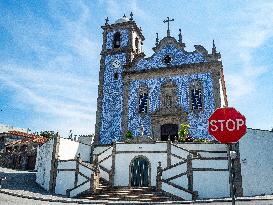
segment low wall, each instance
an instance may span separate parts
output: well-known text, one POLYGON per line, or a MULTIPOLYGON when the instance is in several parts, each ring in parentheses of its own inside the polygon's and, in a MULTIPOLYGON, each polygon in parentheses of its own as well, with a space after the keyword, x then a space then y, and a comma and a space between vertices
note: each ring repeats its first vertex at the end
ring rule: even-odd
POLYGON ((36 175, 36 182, 46 190, 49 190, 50 186, 49 182, 50 180, 50 175, 52 158, 53 146, 54 140, 52 139, 50 140, 41 146, 37 148, 36 167, 37 172, 36 175))

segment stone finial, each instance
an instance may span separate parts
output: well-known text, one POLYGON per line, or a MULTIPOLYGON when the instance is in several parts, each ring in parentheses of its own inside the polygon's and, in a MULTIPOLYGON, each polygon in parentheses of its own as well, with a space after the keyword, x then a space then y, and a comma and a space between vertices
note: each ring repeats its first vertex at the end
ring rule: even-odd
POLYGON ((143 28, 139 27, 139 30, 142 31, 142 29, 143 28))
POLYGON ((130 15, 130 19, 128 20, 133 21, 133 13, 131 11, 130 15))
POLYGON ((78 153, 77 158, 78 161, 81 157, 80 153, 78 153))
POLYGON ((126 15, 124 13, 123 18, 126 18, 126 15))
POLYGON ((179 36, 178 34, 179 39, 179 43, 182 43, 182 38, 181 29, 179 29, 179 36))
POLYGON ((158 33, 156 33, 156 41, 155 45, 157 46, 159 42, 158 33))
POLYGON ((109 22, 109 18, 107 17, 105 20, 105 25, 109 25, 108 22, 109 22))
POLYGON ((216 54, 217 53, 215 43, 213 39, 213 41, 212 54, 216 54))

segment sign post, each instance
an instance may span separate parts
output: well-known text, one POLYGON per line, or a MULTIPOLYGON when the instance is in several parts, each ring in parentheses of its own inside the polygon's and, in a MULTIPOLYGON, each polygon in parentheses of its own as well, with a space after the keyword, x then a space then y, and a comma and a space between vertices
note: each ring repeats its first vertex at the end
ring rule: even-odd
POLYGON ((216 109, 214 113, 210 116, 209 121, 209 125, 208 129, 209 133, 210 134, 216 138, 219 142, 223 144, 227 144, 229 148, 229 152, 228 154, 229 158, 230 174, 230 191, 232 199, 232 205, 235 205, 235 196, 236 190, 234 184, 235 175, 234 162, 237 156, 236 150, 232 148, 234 148, 234 144, 237 143, 246 132, 246 118, 239 112, 234 108, 226 107, 228 108, 220 108, 216 109))

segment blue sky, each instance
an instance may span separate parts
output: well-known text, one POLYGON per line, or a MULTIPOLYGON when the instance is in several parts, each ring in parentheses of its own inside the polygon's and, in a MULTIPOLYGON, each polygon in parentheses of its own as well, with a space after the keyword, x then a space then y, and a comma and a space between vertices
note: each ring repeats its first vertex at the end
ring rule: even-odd
POLYGON ((30 0, 21 1, 13 0, 0 0, 0 110, 0 123, 31 129, 32 131, 47 130, 59 131, 65 137, 71 128, 75 134, 87 134, 94 133, 99 65, 102 40, 102 30, 100 26, 104 24, 104 19, 108 16, 111 22, 132 11, 136 22, 142 29, 145 37, 144 50, 146 56, 152 55, 152 48, 155 42, 155 33, 158 32, 161 39, 166 35, 166 26, 162 21, 168 16, 175 19, 171 26, 171 35, 177 37, 179 28, 181 28, 187 51, 194 51, 194 45, 202 45, 211 52, 212 40, 215 39, 217 50, 221 52, 228 95, 229 105, 235 107, 246 116, 248 127, 263 129, 271 129, 273 125, 273 14, 273 1, 231 1, 209 0, 178 1, 174 0, 162 1, 143 0, 117 1, 112 0, 84 1, 79 0, 67 1, 46 0, 48 1, 30 0))

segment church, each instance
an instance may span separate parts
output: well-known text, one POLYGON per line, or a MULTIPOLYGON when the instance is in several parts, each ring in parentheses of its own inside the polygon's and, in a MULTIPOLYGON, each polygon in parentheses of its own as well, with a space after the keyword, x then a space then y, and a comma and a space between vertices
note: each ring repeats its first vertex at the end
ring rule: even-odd
POLYGON ((208 132, 208 119, 215 109, 228 106, 221 54, 217 50, 213 40, 210 53, 202 45, 195 45, 195 50, 191 52, 185 50, 185 46, 180 29, 176 38, 171 35, 170 24, 175 20, 168 17, 163 21, 167 27, 166 37, 160 39, 156 36, 154 52, 151 56, 146 57, 142 49, 145 39, 140 28, 134 20, 131 12, 129 19, 125 16, 111 23, 107 17, 103 27, 103 42, 101 54, 94 143, 85 143, 64 138, 57 135, 38 149, 36 169, 36 182, 45 189, 53 193, 74 197, 86 197, 91 199, 143 201, 190 200, 229 197, 231 193, 230 182, 233 176, 235 197, 256 195, 273 192, 273 187, 266 179, 268 175, 273 175, 268 172, 266 176, 262 176, 260 170, 252 167, 255 163, 259 163, 261 169, 269 165, 249 154, 259 143, 273 144, 270 131, 259 131, 249 129, 245 140, 233 146, 237 149, 234 173, 231 173, 230 164, 229 149, 227 145, 218 143, 208 132), (188 141, 183 141, 178 134, 181 124, 188 126, 188 141), (257 184, 254 180, 255 190, 248 183, 253 181, 253 173, 260 174, 260 179, 265 183, 257 184), (270 140, 261 142, 260 137, 270 140), (248 174, 247 170, 252 170, 252 174, 248 174), (250 144, 250 139, 255 142, 250 144))
POLYGON ((194 52, 187 52, 185 49, 185 44, 182 40, 181 29, 177 40, 171 36, 169 26, 170 20, 169 18, 165 21, 168 25, 166 36, 160 40, 156 38, 155 46, 153 49, 154 53, 151 57, 145 58, 142 48, 145 39, 140 28, 137 25, 132 17, 129 19, 125 17, 117 20, 114 24, 109 25, 107 21, 103 27, 103 43, 101 55, 97 106, 96 129, 96 137, 95 142, 102 144, 109 144, 113 141, 123 141, 126 132, 130 130, 135 138, 141 136, 141 127, 144 131, 144 135, 154 140, 166 141, 169 135, 172 139, 177 135, 180 123, 185 123, 190 125, 189 134, 194 138, 203 138, 211 140, 213 138, 208 135, 208 118, 216 108, 220 107, 227 106, 227 99, 225 89, 225 84, 222 64, 220 60, 221 56, 216 50, 214 43, 210 54, 202 45, 196 45, 194 52))

